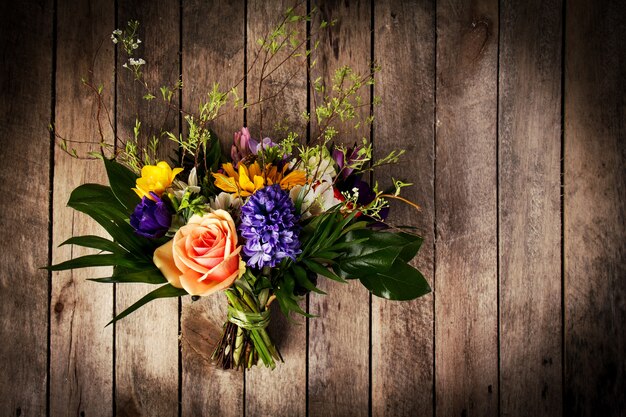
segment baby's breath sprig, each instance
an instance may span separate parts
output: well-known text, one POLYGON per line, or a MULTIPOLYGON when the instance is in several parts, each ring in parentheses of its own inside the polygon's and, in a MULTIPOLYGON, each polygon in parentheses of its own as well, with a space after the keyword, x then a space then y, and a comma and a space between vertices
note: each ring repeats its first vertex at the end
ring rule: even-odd
POLYGON ((141 80, 143 74, 140 68, 147 63, 143 58, 134 58, 133 55, 138 48, 142 41, 137 37, 139 26, 139 22, 136 20, 129 20, 125 29, 116 29, 112 32, 111 39, 114 44, 122 46, 128 57, 128 62, 124 63, 122 66, 132 71, 136 80, 141 80))

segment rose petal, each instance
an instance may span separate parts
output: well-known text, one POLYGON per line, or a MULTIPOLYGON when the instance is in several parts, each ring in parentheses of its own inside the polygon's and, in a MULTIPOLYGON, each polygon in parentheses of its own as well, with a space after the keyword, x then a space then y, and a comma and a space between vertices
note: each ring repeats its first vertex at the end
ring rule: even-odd
POLYGON ((173 240, 171 240, 166 243, 155 250, 153 257, 153 262, 162 273, 171 285, 177 288, 182 288, 180 278, 181 272, 175 265, 173 253, 173 240))

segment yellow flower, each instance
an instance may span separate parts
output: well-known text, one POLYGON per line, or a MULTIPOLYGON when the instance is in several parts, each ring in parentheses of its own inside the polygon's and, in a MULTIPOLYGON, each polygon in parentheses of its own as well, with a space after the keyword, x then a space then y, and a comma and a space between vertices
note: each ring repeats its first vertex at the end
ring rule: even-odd
POLYGON ((147 165, 142 168, 141 173, 141 177, 136 180, 136 188, 132 188, 140 198, 145 196, 151 199, 150 192, 153 192, 160 197, 171 184, 174 179, 183 169, 181 168, 177 168, 171 169, 167 162, 161 160, 156 166, 152 165, 147 165))
POLYGON ((248 167, 241 162, 237 173, 230 162, 222 165, 225 174, 217 173, 213 173, 215 180, 215 185, 224 191, 243 197, 250 196, 256 191, 268 185, 279 184, 282 189, 288 190, 297 185, 303 185, 306 181, 306 175, 304 171, 295 170, 285 176, 287 165, 280 172, 277 167, 270 164, 266 165, 265 169, 263 172, 258 162, 255 162, 248 167))

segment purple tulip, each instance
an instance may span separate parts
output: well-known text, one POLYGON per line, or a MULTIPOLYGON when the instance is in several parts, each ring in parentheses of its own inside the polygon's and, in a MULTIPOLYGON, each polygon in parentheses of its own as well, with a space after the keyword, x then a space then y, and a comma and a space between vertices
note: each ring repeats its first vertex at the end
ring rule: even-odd
POLYGON ((361 146, 356 144, 351 148, 349 148, 345 151, 335 148, 332 153, 333 160, 337 163, 340 173, 340 178, 346 180, 354 171, 354 169, 349 167, 349 165, 353 165, 355 162, 359 162, 359 153, 361 146))
POLYGON ((165 235, 171 225, 172 219, 172 215, 167 206, 154 192, 149 192, 153 200, 144 196, 141 201, 136 207, 133 213, 130 217, 130 225, 134 228, 137 235, 148 238, 159 238, 165 235))

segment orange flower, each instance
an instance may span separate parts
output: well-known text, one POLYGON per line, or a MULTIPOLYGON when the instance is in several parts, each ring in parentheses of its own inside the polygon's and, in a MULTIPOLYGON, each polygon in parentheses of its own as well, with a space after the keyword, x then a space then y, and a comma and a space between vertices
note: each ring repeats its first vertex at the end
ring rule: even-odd
POLYGON ((191 295, 205 296, 216 291, 228 288, 236 279, 242 276, 246 269, 245 264, 240 256, 241 246, 238 245, 238 239, 234 222, 229 213, 223 210, 217 210, 202 217, 198 216, 193 216, 186 225, 179 229, 172 240, 158 248, 154 254, 153 261, 173 287, 185 289, 191 295))
POLYGON ((258 162, 255 162, 248 167, 240 162, 237 173, 230 162, 222 165, 222 167, 226 174, 217 173, 213 173, 215 180, 215 185, 224 191, 243 197, 249 196, 258 190, 268 185, 279 184, 282 189, 288 190, 298 185, 302 185, 306 183, 306 173, 303 171, 295 170, 286 175, 287 166, 286 164, 280 172, 277 167, 271 164, 267 164, 263 172, 258 162))

